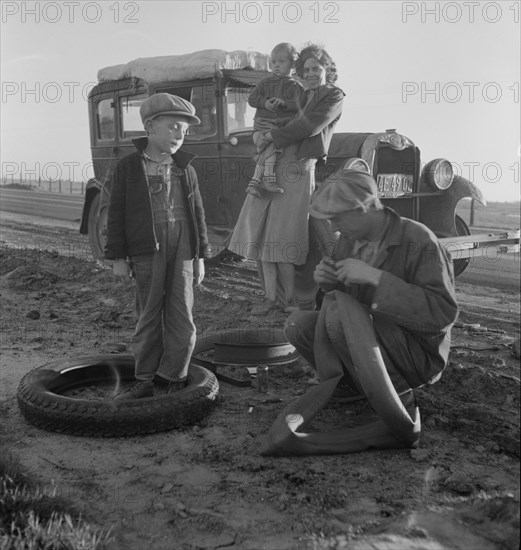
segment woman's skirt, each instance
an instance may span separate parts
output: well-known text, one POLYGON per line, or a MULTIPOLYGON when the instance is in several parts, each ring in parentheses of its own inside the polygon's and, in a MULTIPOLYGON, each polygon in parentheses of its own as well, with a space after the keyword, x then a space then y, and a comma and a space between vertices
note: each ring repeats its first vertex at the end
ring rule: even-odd
POLYGON ((309 248, 308 222, 310 198, 315 186, 314 175, 315 159, 298 160, 296 156, 297 144, 291 144, 278 157, 276 168, 277 183, 284 189, 284 194, 264 192, 264 198, 257 198, 251 195, 247 195, 240 213, 229 244, 229 250, 248 259, 260 261, 301 265, 305 263, 309 248))

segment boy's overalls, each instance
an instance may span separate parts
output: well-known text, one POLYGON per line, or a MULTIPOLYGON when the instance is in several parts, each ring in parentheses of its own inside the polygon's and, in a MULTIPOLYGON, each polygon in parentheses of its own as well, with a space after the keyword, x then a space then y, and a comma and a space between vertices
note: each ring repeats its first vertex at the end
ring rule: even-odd
POLYGON ((138 319, 132 340, 135 358, 135 377, 139 380, 153 380, 156 374, 169 381, 178 381, 186 378, 190 359, 196 340, 196 328, 193 321, 192 310, 194 300, 193 285, 193 260, 190 243, 189 225, 185 202, 181 188, 180 177, 183 173, 170 158, 165 163, 158 163, 143 155, 143 167, 149 187, 158 250, 152 255, 132 256, 130 260, 136 282, 136 311, 138 319))

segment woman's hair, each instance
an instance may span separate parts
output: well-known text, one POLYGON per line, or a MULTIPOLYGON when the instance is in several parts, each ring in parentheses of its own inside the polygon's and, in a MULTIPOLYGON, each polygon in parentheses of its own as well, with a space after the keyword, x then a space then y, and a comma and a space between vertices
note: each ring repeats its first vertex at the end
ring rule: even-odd
POLYGON ((295 63, 299 55, 297 50, 292 44, 288 43, 278 43, 272 50, 270 55, 272 57, 277 54, 287 55, 287 57, 295 63))
POLYGON ((302 49, 296 61, 295 72, 299 77, 303 77, 304 64, 309 58, 313 58, 325 68, 326 72, 326 82, 331 84, 335 82, 338 77, 335 63, 331 57, 324 48, 314 44, 311 44, 302 49))

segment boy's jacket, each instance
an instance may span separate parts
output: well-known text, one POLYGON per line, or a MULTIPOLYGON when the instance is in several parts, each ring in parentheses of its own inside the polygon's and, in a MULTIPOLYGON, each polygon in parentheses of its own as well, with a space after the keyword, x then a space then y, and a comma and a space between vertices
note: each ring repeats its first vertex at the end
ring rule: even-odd
MULTIPOLYGON (((122 259, 133 256, 153 254, 159 247, 155 236, 152 206, 146 178, 143 168, 142 155, 148 140, 144 137, 132 141, 138 150, 123 158, 117 165, 115 170, 107 223, 107 242, 105 248, 105 258, 109 260, 122 259)), ((181 178, 182 192, 190 225, 190 231, 193 259, 202 258, 210 256, 203 204, 195 170, 190 164, 195 155, 179 150, 171 156, 184 173, 181 178)))

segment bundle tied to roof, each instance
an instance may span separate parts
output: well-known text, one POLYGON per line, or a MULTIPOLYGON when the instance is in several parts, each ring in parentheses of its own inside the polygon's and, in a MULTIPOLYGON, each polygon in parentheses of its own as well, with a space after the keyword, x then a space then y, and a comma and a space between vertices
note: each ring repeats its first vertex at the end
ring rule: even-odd
POLYGON ((218 49, 209 49, 186 54, 139 58, 124 64, 115 65, 103 68, 98 71, 98 81, 119 80, 134 77, 142 79, 148 82, 155 82, 178 81, 209 78, 227 69, 238 69, 269 70, 269 56, 256 51, 237 50, 229 52, 218 49))

